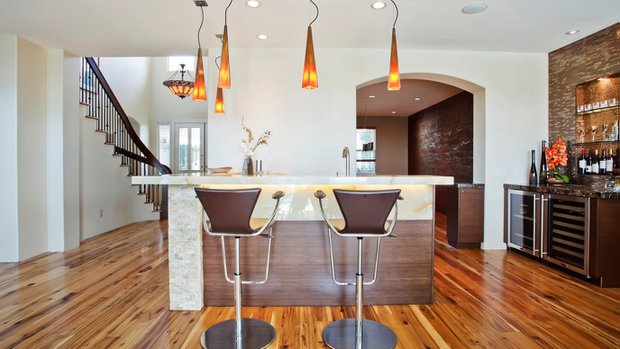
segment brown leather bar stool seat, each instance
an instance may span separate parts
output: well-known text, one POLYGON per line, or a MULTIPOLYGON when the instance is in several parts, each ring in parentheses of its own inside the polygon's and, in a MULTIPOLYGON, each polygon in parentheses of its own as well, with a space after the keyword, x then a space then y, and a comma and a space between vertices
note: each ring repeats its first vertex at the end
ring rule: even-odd
POLYGON ((343 216, 344 220, 330 220, 327 216, 323 204, 326 194, 319 190, 314 195, 318 198, 323 218, 327 226, 332 276, 333 283, 343 286, 356 286, 356 317, 333 322, 324 329, 322 334, 324 342, 328 347, 338 349, 390 349, 396 347, 397 339, 395 333, 385 325, 371 320, 363 320, 363 286, 375 283, 377 276, 381 237, 391 236, 396 224, 398 211, 397 199, 402 199, 399 189, 367 191, 334 189, 333 192, 343 216), (336 279, 334 260, 334 252, 332 234, 342 237, 357 238, 357 272, 355 282, 340 281, 336 279), (365 283, 362 267, 362 244, 364 238, 376 238, 376 248, 373 277, 371 281, 365 283), (390 211, 394 211, 392 219, 388 224, 390 211))
POLYGON ((241 317, 242 305, 242 284, 260 285, 268 281, 273 222, 278 210, 280 199, 285 195, 280 190, 271 196, 276 202, 273 212, 268 219, 251 219, 252 214, 261 191, 260 188, 229 190, 202 188, 195 188, 196 194, 202 205, 207 218, 202 220, 202 224, 208 235, 221 237, 225 279, 234 286, 235 319, 227 320, 214 325, 207 329, 201 337, 201 344, 204 349, 259 349, 267 347, 275 338, 275 330, 273 326, 265 321, 241 317), (269 238, 265 273, 265 277, 261 280, 243 280, 240 268, 240 240, 242 238, 261 236, 269 238), (234 238, 235 244, 235 272, 231 280, 227 270, 225 238, 234 238))

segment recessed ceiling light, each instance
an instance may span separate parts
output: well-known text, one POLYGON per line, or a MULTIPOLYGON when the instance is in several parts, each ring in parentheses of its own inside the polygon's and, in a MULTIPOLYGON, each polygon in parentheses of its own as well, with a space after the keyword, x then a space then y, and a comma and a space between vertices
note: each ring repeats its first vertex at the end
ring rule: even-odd
POLYGON ((396 114, 396 111, 393 111, 390 113, 395 114, 396 114))
POLYGON ((565 33, 565 35, 573 35, 578 33, 581 31, 578 29, 575 29, 571 30, 565 33))
POLYGON ((380 1, 375 1, 371 6, 371 8, 376 9, 382 9, 387 5, 384 2, 380 1))
POLYGON ((257 7, 261 6, 261 5, 260 1, 256 0, 248 0, 247 2, 246 0, 246 5, 253 8, 257 8, 257 7))
POLYGON ((422 99, 419 97, 415 97, 414 99, 415 101, 419 101, 422 99))
POLYGON ((257 37, 259 40, 265 40, 269 38, 270 37, 266 34, 258 34, 257 37))
POLYGON ((370 95, 367 97, 371 98, 375 98, 375 96, 374 95, 370 95))
POLYGON ((477 1, 479 2, 473 2, 468 4, 461 9, 461 11, 465 14, 476 14, 482 12, 487 9, 487 4, 481 1, 477 1))

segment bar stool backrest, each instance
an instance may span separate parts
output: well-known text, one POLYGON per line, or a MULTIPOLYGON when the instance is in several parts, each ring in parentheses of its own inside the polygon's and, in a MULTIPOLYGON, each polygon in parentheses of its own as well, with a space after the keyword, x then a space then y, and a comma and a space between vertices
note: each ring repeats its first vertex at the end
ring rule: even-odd
POLYGON ((224 189, 195 188, 196 193, 209 219, 211 226, 211 231, 216 232, 224 232, 244 234, 251 234, 255 232, 250 223, 251 216, 261 191, 259 188, 228 190, 224 189))
POLYGON ((367 191, 334 189, 333 191, 345 221, 345 227, 339 232, 343 234, 386 234, 385 226, 388 216, 400 194, 400 189, 367 191))

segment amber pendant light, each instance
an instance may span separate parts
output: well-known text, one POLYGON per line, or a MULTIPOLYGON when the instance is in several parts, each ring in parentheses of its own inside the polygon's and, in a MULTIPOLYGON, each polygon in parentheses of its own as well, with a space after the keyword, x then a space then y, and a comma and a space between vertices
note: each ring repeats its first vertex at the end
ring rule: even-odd
MULTIPOLYGON (((215 113, 218 114, 223 114, 225 113, 224 102, 223 93, 223 89, 219 87, 218 86, 216 94, 215 107, 215 113)), ((220 64, 218 64, 218 59, 222 60, 220 55, 219 57, 216 57, 215 62, 216 65, 219 70, 220 68, 220 64)))
POLYGON ((395 7, 396 11, 396 16, 393 25, 392 31, 391 52, 389 72, 388 81, 388 91, 395 91, 400 90, 401 87, 400 80, 398 62, 397 46, 396 37, 396 30, 395 26, 398 19, 398 8, 395 2, 391 0, 395 7))
POLYGON ((223 94, 223 89, 218 87, 217 90, 215 104, 215 113, 218 114, 224 114, 225 112, 223 94))
POLYGON ((221 64, 219 72, 218 88, 224 88, 229 89, 231 85, 230 69, 229 54, 228 42, 227 21, 227 12, 233 1, 231 0, 226 8, 225 13, 225 23, 223 33, 223 37, 221 57, 221 64))
POLYGON ((315 6, 316 10, 316 17, 312 20, 308 26, 305 56, 304 67, 303 71, 302 84, 302 88, 309 89, 314 89, 318 87, 318 81, 315 60, 313 44, 312 30, 311 26, 316 20, 318 18, 319 12, 318 6, 313 2, 315 1, 309 0, 315 6))
POLYGON ((196 72, 195 83, 194 81, 193 99, 195 101, 206 101, 206 90, 204 73, 202 53, 200 39, 200 32, 204 23, 204 11, 203 6, 199 6, 201 9, 202 18, 201 20, 201 24, 198 31, 198 46, 199 46, 197 54, 196 72))

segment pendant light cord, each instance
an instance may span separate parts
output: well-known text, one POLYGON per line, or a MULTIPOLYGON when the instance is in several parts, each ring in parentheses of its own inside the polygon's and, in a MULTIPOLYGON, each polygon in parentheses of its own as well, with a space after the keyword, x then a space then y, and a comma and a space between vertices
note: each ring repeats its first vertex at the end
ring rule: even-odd
POLYGON ((197 36, 199 49, 201 48, 200 33, 204 23, 204 11, 203 6, 200 6, 201 10, 201 23, 198 32, 197 36))
POLYGON ((319 9, 315 2, 312 0, 309 1, 315 6, 316 10, 316 15, 314 19, 312 20, 308 26, 311 26, 317 19, 319 15, 319 9))
POLYGON ((399 10, 394 0, 390 0, 393 4, 396 10, 396 14, 395 19, 393 25, 393 27, 394 29, 397 22, 399 15, 399 10))
POLYGON ((225 27, 227 24, 227 12, 229 8, 232 4, 233 0, 231 0, 225 10, 225 27))

